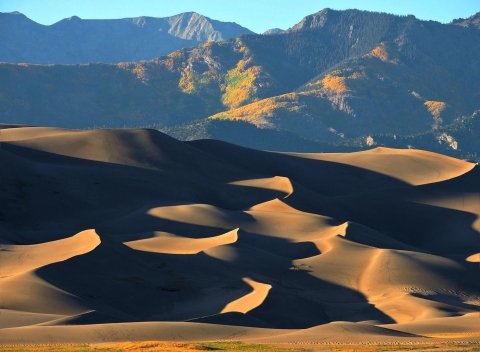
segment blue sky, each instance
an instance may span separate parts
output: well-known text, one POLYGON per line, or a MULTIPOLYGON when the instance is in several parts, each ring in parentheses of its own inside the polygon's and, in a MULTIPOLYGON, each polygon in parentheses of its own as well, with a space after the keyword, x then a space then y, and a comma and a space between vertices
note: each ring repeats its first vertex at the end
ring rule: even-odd
POLYGON ((75 15, 85 19, 106 19, 145 16, 164 17, 188 11, 194 11, 211 18, 223 21, 234 22, 246 27, 257 33, 261 33, 268 29, 276 27, 286 29, 297 23, 305 16, 319 11, 324 8, 341 9, 357 8, 363 10, 385 12, 402 15, 412 14, 421 19, 428 20, 434 20, 445 23, 450 22, 453 18, 468 17, 475 13, 480 11, 480 0, 240 0, 236 1, 226 0, 0 0, 0 12, 6 12, 19 11, 36 22, 47 25, 54 23, 64 18, 75 15))

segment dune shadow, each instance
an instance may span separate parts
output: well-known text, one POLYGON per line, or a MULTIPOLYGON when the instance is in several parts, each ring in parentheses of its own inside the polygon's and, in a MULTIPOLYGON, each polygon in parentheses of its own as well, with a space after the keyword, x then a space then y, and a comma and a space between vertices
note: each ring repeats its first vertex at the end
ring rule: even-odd
POLYGON ((393 177, 362 168, 340 163, 322 160, 309 159, 280 153, 255 150, 216 140, 197 140, 186 142, 190 145, 214 156, 226 163, 271 176, 283 176, 298 184, 320 195, 327 196, 335 196, 349 194, 356 194, 379 189, 409 186, 409 184, 393 177))
POLYGON ((477 220, 477 215, 466 211, 452 209, 426 204, 421 204, 376 193, 364 198, 352 196, 342 198, 342 203, 346 204, 345 208, 348 213, 349 220, 365 225, 393 239, 414 247, 423 252, 445 254, 466 253, 472 251, 472 248, 480 248, 480 233, 472 226, 477 220))
MULTIPOLYGON (((12 165, 9 175, 5 172, 0 173, 2 187, 0 209, 0 220, 10 224, 17 230, 29 230, 66 228, 71 232, 80 231, 86 228, 94 228, 106 219, 114 219, 133 212, 149 204, 212 204, 228 210, 240 210, 282 196, 284 193, 275 190, 230 184, 235 181, 261 178, 266 176, 248 170, 234 169, 224 175, 216 175, 216 169, 211 169, 211 175, 185 166, 168 166, 158 169, 150 169, 105 162, 81 159, 28 148, 6 142, 1 144, 3 150, 17 157, 7 161, 12 165)), ((201 159, 205 153, 198 152, 201 159)))

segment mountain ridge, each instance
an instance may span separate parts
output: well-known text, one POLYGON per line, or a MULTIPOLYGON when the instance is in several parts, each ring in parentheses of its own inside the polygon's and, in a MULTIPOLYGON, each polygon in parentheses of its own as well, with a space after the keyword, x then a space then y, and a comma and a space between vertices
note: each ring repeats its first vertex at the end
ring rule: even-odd
POLYGON ((475 27, 480 29, 480 12, 477 12, 477 13, 465 19, 466 18, 461 18, 453 20, 450 24, 458 25, 464 27, 471 27, 469 26, 475 27))
POLYGON ((85 20, 75 16, 63 19, 51 25, 45 26, 35 22, 19 12, 13 13, 0 13, 0 43, 6 49, 0 53, 0 61, 15 63, 21 62, 43 64, 76 64, 96 62, 115 63, 126 61, 130 62, 153 59, 184 47, 194 46, 209 40, 218 41, 253 32, 235 23, 217 21, 194 12, 188 12, 168 17, 160 18, 143 16, 131 18, 104 20, 89 19, 85 20))

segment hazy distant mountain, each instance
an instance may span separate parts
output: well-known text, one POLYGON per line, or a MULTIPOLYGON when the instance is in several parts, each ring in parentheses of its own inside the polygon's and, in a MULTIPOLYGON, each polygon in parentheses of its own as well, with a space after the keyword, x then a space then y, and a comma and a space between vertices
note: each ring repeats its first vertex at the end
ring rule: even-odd
POLYGON ((452 21, 451 24, 458 25, 464 27, 468 27, 472 26, 473 27, 480 28, 480 12, 479 12, 475 14, 466 19, 459 18, 452 21))
POLYGON ((75 16, 60 21, 50 26, 41 25, 29 19, 18 11, 11 13, 0 13, 0 61, 16 63, 20 62, 46 64, 73 64, 94 62, 113 63, 149 60, 184 47, 194 46, 206 41, 218 41, 239 36, 253 32, 234 23, 216 21, 193 12, 183 13, 175 16, 163 18, 143 17, 108 20, 83 20, 75 16))
MULTIPOLYGON (((334 148, 366 148, 382 136, 390 143, 422 138, 441 144, 436 138, 438 132, 480 109, 480 31, 474 27, 465 27, 418 20, 413 16, 399 16, 355 10, 337 11, 327 9, 309 16, 281 35, 247 35, 221 42, 208 42, 192 48, 178 50, 166 56, 150 61, 112 65, 96 64, 73 66, 0 65, 0 120, 7 123, 19 123, 81 128, 104 126, 118 127, 154 126, 183 139, 218 137, 220 132, 229 140, 239 144, 238 139, 266 149, 285 150, 287 145, 302 145, 310 151, 334 148), (426 133, 433 137, 415 137, 426 133), (282 139, 291 141, 281 146, 282 139), (215 119, 227 122, 214 123, 215 119), (240 122, 251 124, 251 128, 240 122)), ((462 133, 456 143, 462 147, 470 145, 468 141, 474 134, 462 133)))
POLYGON ((264 32, 263 35, 270 35, 279 34, 285 31, 279 28, 273 28, 271 29, 270 29, 264 32))

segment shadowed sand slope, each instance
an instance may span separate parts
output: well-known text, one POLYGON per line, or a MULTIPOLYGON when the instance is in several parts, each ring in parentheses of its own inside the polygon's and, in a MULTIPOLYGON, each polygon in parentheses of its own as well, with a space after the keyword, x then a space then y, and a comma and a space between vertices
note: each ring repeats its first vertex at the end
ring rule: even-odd
POLYGON ((229 163, 264 173, 285 176, 320 194, 329 195, 341 195, 358 193, 377 189, 407 185, 415 185, 443 181, 465 173, 473 168, 474 164, 430 152, 415 150, 396 150, 388 148, 378 148, 367 151, 346 154, 338 153, 327 154, 285 153, 262 152, 230 144, 226 142, 211 140, 197 140, 188 143, 229 163))
POLYGON ((256 151, 217 141, 180 142, 154 130, 111 130, 77 131, 38 127, 4 126, 1 136, 0 173, 0 343, 69 343, 156 340, 183 341, 218 340, 239 340, 274 343, 295 343, 393 341, 422 341, 422 336, 480 338, 480 325, 474 325, 480 306, 479 256, 480 250, 480 171, 474 164, 423 151, 379 148, 354 154, 299 154, 256 151))

